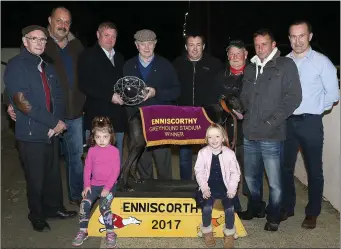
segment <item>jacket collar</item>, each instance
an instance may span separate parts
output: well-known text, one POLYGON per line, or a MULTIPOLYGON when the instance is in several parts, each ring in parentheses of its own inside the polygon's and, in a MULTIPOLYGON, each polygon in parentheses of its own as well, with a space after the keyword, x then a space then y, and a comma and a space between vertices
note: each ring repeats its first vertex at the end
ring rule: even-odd
MULTIPOLYGON (((277 58, 279 58, 281 53, 279 49, 275 54, 272 59, 268 61, 264 67, 265 68, 271 67, 275 67, 276 66, 276 62, 277 58)), ((256 63, 252 63, 252 64, 254 68, 255 70, 256 68, 256 63)))
POLYGON ((21 54, 22 52, 22 56, 27 59, 33 63, 35 63, 36 64, 39 71, 42 72, 41 64, 42 65, 45 67, 47 64, 42 58, 41 56, 35 55, 31 53, 25 48, 23 48, 21 54))
POLYGON ((44 60, 39 56, 31 53, 26 49, 28 48, 23 48, 22 50, 22 54, 24 58, 31 60, 31 61, 36 63, 39 64, 40 64, 41 60, 42 61, 44 60))

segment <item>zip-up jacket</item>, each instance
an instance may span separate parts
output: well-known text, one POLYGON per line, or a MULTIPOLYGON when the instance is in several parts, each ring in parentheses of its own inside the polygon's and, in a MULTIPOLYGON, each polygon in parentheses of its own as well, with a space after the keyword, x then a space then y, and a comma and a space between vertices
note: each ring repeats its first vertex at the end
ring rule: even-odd
POLYGON ((183 55, 176 58, 173 63, 174 67, 177 72, 181 88, 181 94, 177 101, 177 104, 183 106, 205 106, 219 103, 217 102, 218 97, 215 90, 215 78, 218 72, 224 68, 223 63, 218 59, 208 54, 204 53, 202 58, 199 61, 195 62, 190 61, 187 57, 187 55, 183 55))
POLYGON ((280 56, 279 50, 271 60, 267 62, 263 69, 263 73, 259 73, 256 79, 256 63, 251 63, 245 68, 243 82, 243 86, 241 96, 241 100, 246 110, 243 123, 243 130, 245 138, 249 140, 258 140, 281 141, 285 140, 286 136, 286 120, 300 104, 302 100, 302 91, 297 67, 293 60, 289 58, 280 56))
POLYGON ((56 74, 52 65, 45 63, 44 69, 50 91, 51 99, 52 113, 47 110, 46 103, 46 98, 42 80, 38 66, 41 62, 41 58, 28 52, 27 49, 23 49, 20 54, 14 57, 9 61, 4 74, 4 81, 9 99, 14 108, 16 114, 15 131, 16 140, 28 142, 36 142, 51 143, 47 135, 49 130, 55 128, 59 120, 63 120, 65 113, 65 109, 64 96, 59 84, 56 74))

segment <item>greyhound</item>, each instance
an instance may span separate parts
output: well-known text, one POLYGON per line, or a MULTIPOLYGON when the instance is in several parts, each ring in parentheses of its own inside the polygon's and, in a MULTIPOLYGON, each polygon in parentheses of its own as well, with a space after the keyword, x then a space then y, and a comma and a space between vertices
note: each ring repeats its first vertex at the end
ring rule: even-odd
MULTIPOLYGON (((125 162, 122 168, 121 173, 121 190, 130 192, 135 190, 128 184, 128 176, 132 176, 136 184, 144 182, 137 175, 137 168, 138 162, 146 147, 146 143, 143 134, 143 130, 141 117, 140 112, 137 112, 129 118, 129 126, 128 135, 129 141, 128 154, 128 158, 125 162)), ((213 122, 217 123, 224 124, 224 118, 226 121, 227 115, 231 115, 234 121, 234 134, 232 143, 230 148, 234 150, 237 133, 237 120, 236 115, 241 114, 245 112, 242 105, 240 100, 236 96, 232 94, 228 94, 220 99, 218 104, 204 107, 207 114, 213 122)))

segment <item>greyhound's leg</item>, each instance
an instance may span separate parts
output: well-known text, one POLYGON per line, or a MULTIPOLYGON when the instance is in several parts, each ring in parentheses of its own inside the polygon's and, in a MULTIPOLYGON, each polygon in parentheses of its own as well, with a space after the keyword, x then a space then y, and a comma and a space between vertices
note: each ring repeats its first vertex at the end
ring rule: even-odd
POLYGON ((129 141, 129 147, 128 158, 126 162, 124 164, 122 168, 122 174, 123 182, 125 190, 129 190, 128 183, 129 172, 133 177, 135 181, 136 182, 140 181, 139 180, 134 169, 136 169, 136 165, 145 148, 145 141, 143 136, 141 119, 139 114, 137 114, 132 117, 129 121, 129 129, 128 133, 129 141))

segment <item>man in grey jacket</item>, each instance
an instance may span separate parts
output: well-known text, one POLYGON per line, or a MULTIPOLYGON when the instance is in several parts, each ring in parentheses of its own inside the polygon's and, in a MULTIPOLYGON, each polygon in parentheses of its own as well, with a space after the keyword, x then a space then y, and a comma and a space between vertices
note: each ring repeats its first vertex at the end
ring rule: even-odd
POLYGON ((254 33, 253 37, 256 54, 251 60, 251 63, 245 68, 241 98, 246 110, 243 123, 244 143, 244 162, 245 178, 251 194, 251 205, 252 211, 256 214, 262 206, 262 199, 260 193, 260 187, 263 182, 263 172, 261 160, 263 160, 266 173, 268 177, 270 187, 270 192, 269 203, 267 209, 267 222, 264 229, 268 231, 277 231, 280 220, 280 208, 282 196, 280 160, 281 150, 282 144, 286 137, 286 120, 300 104, 302 99, 302 92, 297 68, 292 59, 285 57, 281 57, 276 45, 276 43, 271 31, 263 29, 254 33))

